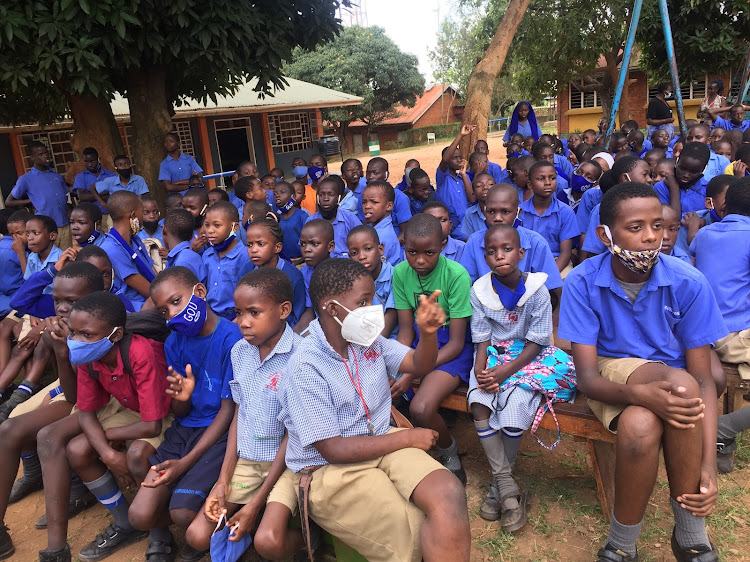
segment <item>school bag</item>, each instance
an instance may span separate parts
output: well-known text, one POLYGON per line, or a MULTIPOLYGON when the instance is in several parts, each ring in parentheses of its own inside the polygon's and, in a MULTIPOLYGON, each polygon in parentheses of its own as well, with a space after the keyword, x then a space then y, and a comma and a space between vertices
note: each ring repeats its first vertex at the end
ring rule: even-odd
POLYGON ((159 250, 163 248, 161 241, 156 238, 142 238, 141 241, 152 260, 153 260, 155 273, 158 273, 164 269, 166 264, 166 260, 163 260, 159 252, 159 250))

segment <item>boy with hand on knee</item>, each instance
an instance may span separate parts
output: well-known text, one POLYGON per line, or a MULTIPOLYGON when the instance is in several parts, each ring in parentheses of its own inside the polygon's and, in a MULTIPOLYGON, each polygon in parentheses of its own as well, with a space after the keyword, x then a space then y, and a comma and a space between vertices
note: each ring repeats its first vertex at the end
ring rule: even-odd
MULTIPOLYGON (((325 530, 335 535, 370 561, 443 560, 468 561, 470 546, 470 533, 465 493, 459 481, 426 453, 435 443, 436 433, 428 429, 393 430, 389 427, 391 403, 388 381, 397 378, 399 372, 409 372, 421 376, 431 371, 438 354, 436 331, 443 325, 446 316, 438 303, 439 290, 428 296, 421 295, 416 320, 422 336, 415 350, 380 335, 384 323, 382 307, 372 303, 376 288, 368 269, 352 260, 330 259, 318 265, 311 280, 310 295, 319 319, 310 324, 310 335, 304 339, 288 365, 279 397, 282 407, 281 416, 289 435, 285 462, 292 471, 294 484, 299 487, 300 509, 325 530)), ((303 530, 307 526, 303 515, 303 530)))
POLYGON ((663 448, 675 524, 671 542, 673 553, 678 561, 717 561, 718 555, 707 535, 704 518, 712 512, 718 495, 716 472, 717 399, 711 371, 709 346, 728 334, 709 282, 699 271, 682 261, 660 254, 663 218, 658 192, 646 184, 625 182, 607 191, 602 199, 597 236, 610 251, 587 260, 568 275, 561 305, 559 336, 572 342, 579 389, 588 396, 591 409, 609 430, 617 433, 614 511, 606 544, 598 553, 598 562, 624 562, 638 559, 636 544, 643 522, 643 516, 657 476, 660 448, 663 448))

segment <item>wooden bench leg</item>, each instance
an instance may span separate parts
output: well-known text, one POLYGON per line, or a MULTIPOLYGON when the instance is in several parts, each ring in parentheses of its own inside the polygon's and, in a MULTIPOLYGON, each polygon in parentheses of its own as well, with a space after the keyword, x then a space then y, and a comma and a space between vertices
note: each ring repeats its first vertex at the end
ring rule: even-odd
POLYGON ((605 520, 609 523, 611 519, 611 512, 614 504, 615 482, 615 444, 599 441, 587 440, 592 461, 593 469, 597 485, 599 501, 602 509, 605 520))

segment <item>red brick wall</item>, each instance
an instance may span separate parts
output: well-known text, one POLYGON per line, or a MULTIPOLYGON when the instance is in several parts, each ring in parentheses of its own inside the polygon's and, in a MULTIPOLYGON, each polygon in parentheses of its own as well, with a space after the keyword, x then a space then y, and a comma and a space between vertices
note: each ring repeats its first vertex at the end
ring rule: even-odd
POLYGON ((456 122, 460 119, 454 115, 453 107, 458 104, 458 98, 453 96, 450 91, 443 93, 443 102, 439 99, 419 118, 413 126, 415 128, 438 125, 446 123, 456 122))

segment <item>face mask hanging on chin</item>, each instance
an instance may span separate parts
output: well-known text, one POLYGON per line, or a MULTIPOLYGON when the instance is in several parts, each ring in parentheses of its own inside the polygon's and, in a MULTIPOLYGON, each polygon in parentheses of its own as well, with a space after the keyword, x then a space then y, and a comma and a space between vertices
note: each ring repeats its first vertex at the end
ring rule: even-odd
POLYGON ((620 261, 628 270, 641 275, 647 275, 658 261, 661 249, 661 243, 659 248, 654 250, 635 251, 623 249, 616 244, 614 242, 608 225, 603 225, 605 233, 610 243, 609 251, 613 256, 617 257, 620 261))

